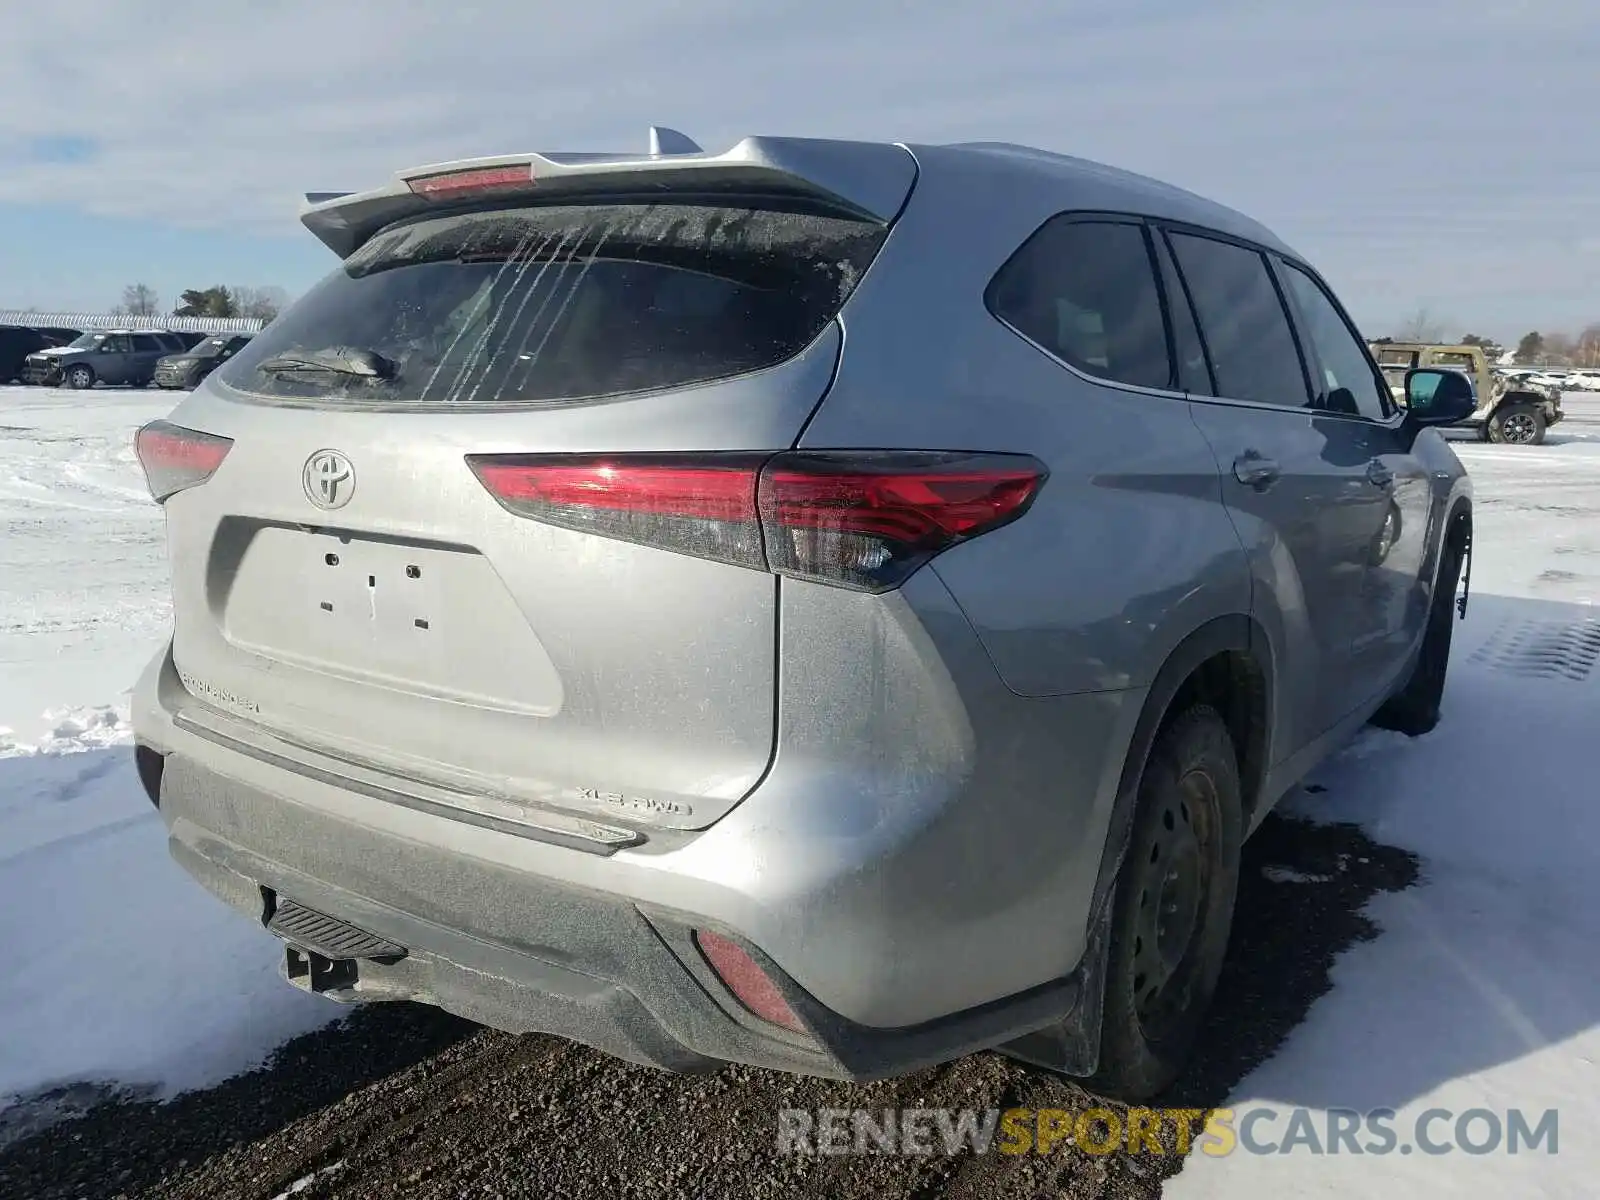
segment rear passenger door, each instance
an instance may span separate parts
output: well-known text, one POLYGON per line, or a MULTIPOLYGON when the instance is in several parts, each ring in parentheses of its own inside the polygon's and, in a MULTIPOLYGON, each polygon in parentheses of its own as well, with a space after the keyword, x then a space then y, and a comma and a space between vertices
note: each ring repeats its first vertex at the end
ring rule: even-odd
POLYGON ((1259 249, 1196 229, 1167 229, 1172 296, 1181 333, 1189 303, 1207 370, 1192 372, 1193 415, 1218 457, 1223 497, 1252 562, 1253 610, 1273 640, 1278 684, 1279 758, 1304 747, 1360 704, 1350 658, 1357 625, 1355 613, 1365 578, 1370 484, 1364 475, 1370 454, 1351 422, 1330 418, 1314 409, 1303 356, 1270 263, 1259 249))

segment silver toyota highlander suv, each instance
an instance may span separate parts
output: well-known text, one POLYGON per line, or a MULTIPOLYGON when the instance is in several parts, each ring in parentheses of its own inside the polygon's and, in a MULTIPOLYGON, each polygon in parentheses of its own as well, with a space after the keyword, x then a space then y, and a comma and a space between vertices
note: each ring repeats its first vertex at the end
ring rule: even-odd
POLYGON ((1472 514, 1469 479, 1438 431, 1472 406, 1457 373, 1414 370, 1398 406, 1357 332, 1315 270, 1258 223, 1179 189, 1089 162, 1002 144, 927 146, 753 137, 718 155, 661 130, 647 155, 515 155, 408 170, 374 191, 309 196, 303 221, 342 263, 136 442, 153 496, 165 506, 175 603, 174 635, 136 686, 137 767, 185 869, 283 939, 288 979, 337 1000, 417 998, 506 1030, 554 1032, 634 1061, 688 1071, 730 1060, 834 1078, 889 1077, 990 1046, 1136 1099, 1168 1085, 1196 1039, 1227 945, 1242 840, 1303 773, 1369 719, 1415 734, 1437 721, 1472 514))

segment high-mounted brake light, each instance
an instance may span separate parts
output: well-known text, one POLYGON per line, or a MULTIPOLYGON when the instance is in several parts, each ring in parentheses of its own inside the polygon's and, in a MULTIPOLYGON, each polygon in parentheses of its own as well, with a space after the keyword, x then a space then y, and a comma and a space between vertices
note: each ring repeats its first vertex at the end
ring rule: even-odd
POLYGON ((710 559, 867 592, 891 590, 931 558, 954 545, 1011 522, 1024 514, 1048 475, 1043 465, 1029 456, 933 452, 855 452, 577 456, 468 456, 469 465, 501 504, 518 515, 551 524, 710 559))
POLYGON ((145 425, 136 433, 135 448, 152 497, 161 503, 177 492, 203 483, 215 473, 233 445, 232 439, 205 433, 160 420, 145 425))
POLYGON ((530 162, 503 166, 464 169, 411 178, 406 182, 412 192, 427 199, 454 199, 469 193, 494 192, 513 192, 533 187, 535 183, 530 162))

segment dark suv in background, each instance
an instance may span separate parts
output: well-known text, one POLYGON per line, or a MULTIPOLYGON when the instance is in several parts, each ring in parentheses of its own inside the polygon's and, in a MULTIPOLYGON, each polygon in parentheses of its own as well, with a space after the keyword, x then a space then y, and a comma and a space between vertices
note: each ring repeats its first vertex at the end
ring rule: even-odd
POLYGON ((87 332, 65 346, 28 354, 22 373, 25 382, 56 386, 63 385, 79 390, 91 388, 97 383, 123 383, 145 388, 152 381, 158 361, 165 356, 181 352, 186 348, 176 334, 153 331, 105 330, 87 332))
POLYGON ((183 352, 162 358, 157 365, 153 381, 158 387, 173 389, 192 389, 212 371, 250 342, 250 334, 219 334, 205 337, 183 352))
POLYGON ((0 327, 0 384, 8 383, 20 376, 24 362, 29 355, 53 345, 50 339, 39 330, 25 327, 0 327))

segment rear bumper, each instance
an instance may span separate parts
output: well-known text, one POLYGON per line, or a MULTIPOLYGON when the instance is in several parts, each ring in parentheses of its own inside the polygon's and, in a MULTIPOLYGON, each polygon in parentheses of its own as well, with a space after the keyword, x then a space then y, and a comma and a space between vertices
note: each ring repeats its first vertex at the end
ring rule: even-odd
POLYGON ((260 921, 277 894, 407 949, 399 962, 360 961, 333 999, 421 999, 501 1029, 555 1033, 629 1060, 685 1071, 727 1060, 833 1078, 887 1078, 1016 1039, 1078 1014, 1092 897, 1124 754, 1144 696, 1142 689, 1025 700, 1009 692, 937 578, 926 572, 906 585, 918 614, 903 675, 889 659, 902 652, 846 609, 875 601, 834 589, 791 587, 785 627, 802 645, 825 629, 860 629, 879 651, 804 658, 782 688, 799 698, 816 688, 832 702, 786 705, 774 760, 760 787, 705 831, 643 827, 637 845, 585 847, 463 819, 218 738, 179 716, 195 704, 164 651, 135 688, 133 725, 145 759, 164 754, 156 791, 175 858, 209 889, 260 921), (707 928, 737 941, 756 960, 810 1033, 797 1035, 749 1014, 700 957, 691 932, 707 928), (893 675, 897 704, 882 713, 884 674, 893 675))
POLYGON ((689 932, 706 920, 487 866, 464 855, 389 838, 344 822, 285 807, 280 799, 216 774, 181 755, 169 755, 159 789, 174 859, 209 890, 252 918, 264 920, 276 896, 285 896, 406 948, 400 961, 360 960, 327 997, 344 1002, 403 999, 427 1002, 498 1029, 559 1035, 635 1063, 676 1071, 708 1070, 729 1061, 823 1077, 861 1080, 895 1076, 1021 1036, 1072 1011, 1077 995, 1076 977, 987 1008, 910 1028, 889 1030, 866 1028, 829 1011, 769 961, 762 964, 812 1032, 808 1038, 792 1034, 745 1013, 699 959, 689 932), (231 838, 267 844, 286 817, 299 826, 293 835, 304 872, 247 849, 231 838), (351 886, 329 884, 333 874, 351 886))

